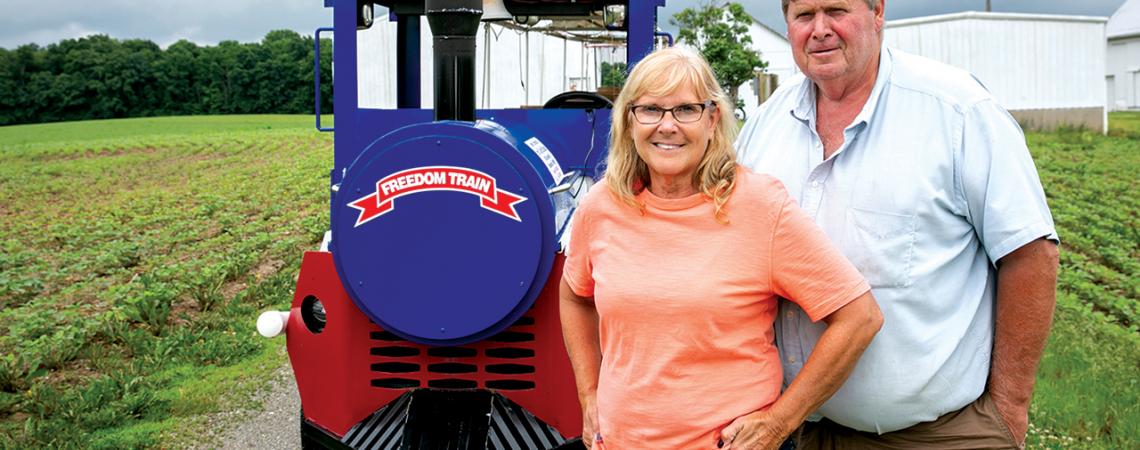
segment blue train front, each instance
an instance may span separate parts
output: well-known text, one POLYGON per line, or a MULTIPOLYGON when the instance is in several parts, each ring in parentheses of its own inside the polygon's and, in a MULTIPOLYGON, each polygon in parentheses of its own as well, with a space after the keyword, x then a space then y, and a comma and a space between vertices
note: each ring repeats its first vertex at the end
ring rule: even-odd
MULTIPOLYGON (((305 253, 291 311, 264 313, 257 326, 266 336, 284 332, 302 403, 301 436, 305 448, 496 449, 546 449, 562 447, 581 431, 581 418, 571 369, 562 342, 557 305, 563 236, 576 202, 604 167, 611 113, 607 99, 588 92, 568 92, 550 99, 542 109, 475 110, 475 35, 484 11, 483 0, 379 1, 397 27, 396 109, 365 109, 358 106, 357 29, 372 24, 372 1, 325 0, 334 12, 335 159, 330 178, 331 230, 321 251, 305 253), (420 42, 420 16, 426 16, 433 37, 434 109, 420 107, 420 42)), ((488 11, 532 18, 580 18, 600 24, 605 17, 609 31, 625 32, 627 60, 634 63, 654 48, 656 11, 665 1, 559 0, 486 1, 488 11)))

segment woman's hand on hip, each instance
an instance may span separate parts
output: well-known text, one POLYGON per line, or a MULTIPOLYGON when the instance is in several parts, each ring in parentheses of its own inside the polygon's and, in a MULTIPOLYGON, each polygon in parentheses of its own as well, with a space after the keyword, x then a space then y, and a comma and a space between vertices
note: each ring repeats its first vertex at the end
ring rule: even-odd
POLYGON ((582 410, 583 427, 581 439, 584 446, 588 449, 594 448, 595 442, 601 440, 600 434, 598 434, 597 420, 596 395, 587 395, 580 399, 582 410))

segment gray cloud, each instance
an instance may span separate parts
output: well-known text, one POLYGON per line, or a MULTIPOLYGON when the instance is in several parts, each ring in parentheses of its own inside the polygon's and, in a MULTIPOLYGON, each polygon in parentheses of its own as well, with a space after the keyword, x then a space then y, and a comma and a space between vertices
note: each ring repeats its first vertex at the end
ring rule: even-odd
MULTIPOLYGON (((183 38, 201 44, 214 44, 222 40, 259 41, 269 30, 290 29, 309 35, 316 27, 330 25, 332 21, 331 9, 324 8, 322 0, 102 0, 94 2, 78 2, 74 0, 4 0, 6 14, 0 16, 0 47, 11 48, 28 43, 46 45, 65 39, 100 33, 119 39, 143 38, 165 46, 183 38)), ((994 11, 1010 12, 1110 16, 1125 0, 992 0, 994 11)), ((985 0, 887 0, 887 19, 897 19, 972 10, 983 10, 985 0)), ((785 29, 778 0, 738 0, 757 18, 778 31, 785 29)), ((679 10, 699 4, 699 0, 672 0, 659 12, 659 22, 665 30, 675 33, 676 28, 668 24, 668 19, 679 10)))

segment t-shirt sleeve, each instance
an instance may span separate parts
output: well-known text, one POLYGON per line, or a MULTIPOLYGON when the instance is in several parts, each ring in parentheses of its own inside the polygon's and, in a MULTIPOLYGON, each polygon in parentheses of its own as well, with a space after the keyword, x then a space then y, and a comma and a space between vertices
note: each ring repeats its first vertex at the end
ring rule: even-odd
POLYGON ((1058 242, 1054 224, 1039 177, 1025 142, 1024 136, 1012 116, 991 99, 981 102, 966 110, 963 121, 963 133, 957 175, 961 181, 961 195, 966 206, 967 219, 973 226, 991 261, 995 262, 1023 245, 1042 237, 1058 242))
POLYGON ((799 305, 814 322, 822 319, 870 290, 870 286, 864 278, 811 219, 785 192, 781 191, 782 205, 772 237, 772 260, 771 285, 775 293, 799 305))
POLYGON ((563 278, 574 293, 582 297, 592 297, 594 293, 594 282, 592 274, 592 264, 589 252, 590 246, 589 230, 591 223, 590 195, 589 195, 580 202, 571 219, 570 237, 566 252, 566 258, 563 269, 563 278))

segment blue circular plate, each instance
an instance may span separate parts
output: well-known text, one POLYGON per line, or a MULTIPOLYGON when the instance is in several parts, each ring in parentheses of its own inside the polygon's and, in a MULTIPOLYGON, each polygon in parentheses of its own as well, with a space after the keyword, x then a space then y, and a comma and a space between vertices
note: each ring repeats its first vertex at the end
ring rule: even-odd
POLYGON ((342 283, 360 309, 383 328, 415 342, 438 345, 458 345, 482 339, 512 325, 533 303, 549 274, 553 258, 552 207, 544 186, 532 166, 507 141, 459 121, 406 126, 374 142, 350 167, 334 201, 332 251, 342 283))

